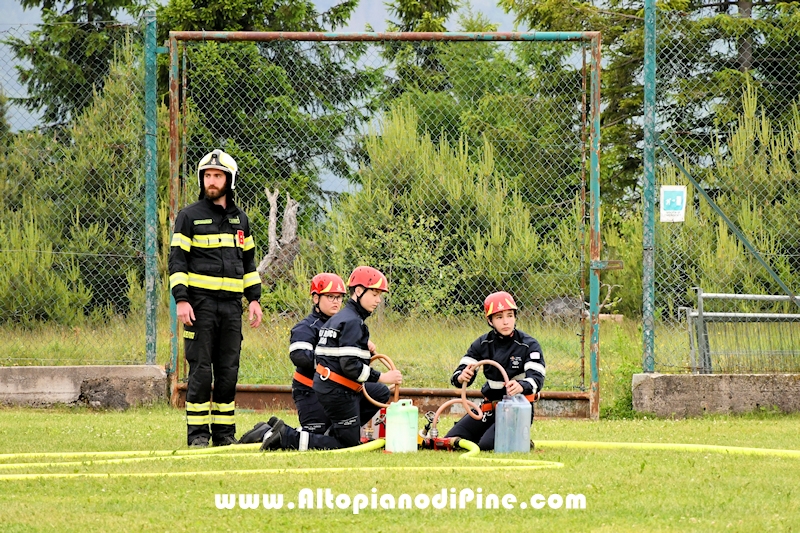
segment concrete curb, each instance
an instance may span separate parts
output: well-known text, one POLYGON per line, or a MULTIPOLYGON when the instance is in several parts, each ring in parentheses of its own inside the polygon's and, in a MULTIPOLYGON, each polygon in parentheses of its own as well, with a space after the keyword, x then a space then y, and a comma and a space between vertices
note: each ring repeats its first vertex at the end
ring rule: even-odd
POLYGON ((800 374, 675 374, 635 374, 632 379, 633 409, 638 412, 649 413, 661 417, 672 417, 681 418, 714 414, 748 413, 762 409, 775 409, 785 412, 800 412, 800 374))
POLYGON ((165 400, 167 396, 167 376, 163 367, 152 365, 131 365, 127 366, 57 366, 35 367, 0 367, 0 403, 13 405, 48 406, 56 404, 84 404, 97 408, 125 409, 133 406, 150 404, 165 400))

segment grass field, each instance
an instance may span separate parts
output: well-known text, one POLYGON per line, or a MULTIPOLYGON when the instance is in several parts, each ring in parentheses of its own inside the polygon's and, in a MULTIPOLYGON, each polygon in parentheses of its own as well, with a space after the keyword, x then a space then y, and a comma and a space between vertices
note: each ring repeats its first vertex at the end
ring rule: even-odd
MULTIPOLYGON (((766 413, 737 417, 711 417, 689 420, 631 419, 594 422, 559 420, 537 421, 531 435, 538 445, 532 454, 504 456, 518 461, 531 459, 563 463, 562 468, 498 470, 500 464, 483 461, 494 454, 480 454, 476 460, 462 460, 463 453, 429 452, 390 455, 378 452, 289 454, 248 452, 244 454, 179 458, 185 450, 183 413, 161 406, 118 412, 98 412, 80 408, 32 409, 0 407, 0 476, 25 473, 72 474, 103 473, 102 477, 0 479, 0 531, 343 531, 575 531, 797 531, 800 526, 800 457, 657 449, 603 449, 593 444, 584 449, 569 449, 553 441, 582 441, 701 444, 799 450, 800 416, 766 413), (544 497, 583 494, 586 509, 545 508, 479 509, 474 501, 460 508, 364 509, 354 515, 352 507, 315 509, 217 509, 215 494, 283 494, 287 501, 296 499, 301 488, 330 489, 332 497, 351 498, 402 494, 435 496, 470 489, 476 494, 514 495, 520 503, 539 493, 544 497), (92 462, 86 457, 71 458, 71 466, 42 465, 10 468, 4 465, 33 461, 44 462, 63 461, 69 458, 8 456, 21 453, 115 451, 127 450, 176 450, 176 457, 118 463, 92 462), (230 471, 267 469, 274 472, 234 473, 230 471), (296 470, 335 467, 335 471, 296 470), (165 473, 195 473, 168 477, 165 473)), ((244 411, 238 415, 240 433, 269 415, 244 411)), ((445 419, 439 427, 445 431, 453 422, 445 419)))

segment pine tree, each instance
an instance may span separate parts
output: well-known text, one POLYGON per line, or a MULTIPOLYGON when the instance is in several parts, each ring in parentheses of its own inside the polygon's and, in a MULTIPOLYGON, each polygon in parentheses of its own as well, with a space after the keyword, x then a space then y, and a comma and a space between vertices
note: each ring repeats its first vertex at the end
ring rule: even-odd
POLYGON ((37 29, 29 34, 27 40, 11 37, 6 41, 17 59, 27 66, 18 66, 20 80, 26 87, 28 96, 19 99, 26 108, 32 111, 43 111, 43 126, 60 127, 79 114, 91 101, 93 90, 101 91, 112 59, 115 44, 121 43, 129 33, 129 29, 120 24, 117 17, 124 12, 137 17, 143 9, 143 3, 138 0, 20 0, 24 9, 42 8, 42 22, 37 29))

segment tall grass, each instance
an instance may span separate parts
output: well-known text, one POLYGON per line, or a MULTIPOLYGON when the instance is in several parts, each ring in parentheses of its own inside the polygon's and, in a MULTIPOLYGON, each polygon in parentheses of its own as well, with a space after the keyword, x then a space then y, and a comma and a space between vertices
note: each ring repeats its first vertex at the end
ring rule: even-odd
MULTIPOLYGON (((139 315, 126 318, 112 317, 100 326, 73 328, 53 326, 20 327, 0 326, 0 366, 20 365, 144 364, 145 360, 145 323, 139 315)), ((489 328, 480 318, 446 318, 433 316, 422 318, 402 319, 380 312, 368 320, 372 338, 381 353, 387 354, 404 374, 407 387, 448 388, 450 375, 471 343, 489 328)), ((582 356, 578 325, 522 315, 517 326, 540 341, 547 364, 546 390, 585 390, 589 388, 590 374, 588 333, 582 356)), ((252 329, 245 325, 240 370, 240 382, 255 384, 289 384, 293 368, 287 350, 291 328, 301 317, 286 315, 267 316, 259 329, 252 329)), ((629 396, 630 374, 637 370, 640 348, 638 323, 626 320, 622 323, 602 323, 600 360, 601 394, 606 405, 617 402, 620 397, 629 396)), ((170 357, 170 334, 168 316, 162 312, 157 325, 157 364, 167 364, 170 357)), ((183 363, 179 368, 181 376, 186 371, 183 363)))

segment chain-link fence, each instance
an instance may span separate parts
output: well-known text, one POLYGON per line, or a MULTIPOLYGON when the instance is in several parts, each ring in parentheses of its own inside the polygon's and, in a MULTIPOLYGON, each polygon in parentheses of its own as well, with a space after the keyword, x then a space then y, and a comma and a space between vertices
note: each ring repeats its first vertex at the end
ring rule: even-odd
POLYGON ((369 320, 373 341, 403 369, 406 385, 442 387, 472 341, 489 329, 481 313, 484 297, 501 289, 513 294, 521 308, 519 328, 538 338, 546 353, 549 390, 586 390, 589 353, 586 280, 589 267, 590 47, 578 34, 555 42, 456 41, 440 36, 436 40, 316 41, 286 39, 247 41, 247 34, 220 34, 219 41, 181 41, 175 61, 180 71, 172 88, 173 103, 180 101, 180 163, 184 204, 197 197, 196 161, 212 147, 222 147, 239 161, 236 197, 251 219, 258 250, 268 320, 264 328, 245 334, 239 380, 248 383, 287 383, 293 369, 286 350, 291 326, 310 311, 309 280, 316 272, 333 271, 346 279, 353 267, 366 263, 387 273, 391 289, 384 308, 369 320))
POLYGON ((0 203, 0 235, 0 365, 47 365, 145 362, 143 223, 144 217, 144 137, 142 39, 142 28, 114 23, 70 24, 46 24, 0 28, 0 203))
POLYGON ((698 311, 698 291, 736 295, 783 295, 800 290, 800 182, 798 178, 800 127, 797 96, 800 89, 800 35, 791 16, 766 6, 756 6, 728 21, 749 20, 750 24, 726 24, 724 17, 713 18, 711 12, 679 13, 660 11, 658 17, 657 127, 663 148, 658 153, 657 185, 686 185, 688 190, 684 223, 656 222, 655 240, 656 370, 663 372, 759 372, 800 370, 800 346, 795 342, 800 336, 800 326, 795 317, 774 318, 776 314, 797 314, 800 308, 786 299, 757 299, 731 296, 706 300, 700 312, 722 314, 703 322, 706 330, 698 331, 690 316, 698 311), (713 354, 710 361, 695 358, 699 333, 705 335, 706 353, 713 354), (700 192, 690 183, 693 178, 704 192, 700 192))
MULTIPOLYGON (((406 369, 410 385, 440 386, 470 342, 487 329, 480 312, 482 299, 493 290, 508 289, 521 305, 520 327, 541 340, 548 363, 548 389, 585 390, 590 341, 586 315, 590 274, 589 180, 591 96, 586 41, 574 41, 184 42, 180 48, 175 111, 180 116, 176 174, 184 181, 177 207, 196 197, 194 167, 199 156, 213 146, 231 151, 242 169, 237 195, 253 221, 264 285, 265 327, 245 333, 241 380, 252 383, 286 383, 292 369, 285 350, 290 327, 309 310, 308 279, 324 269, 345 276, 358 264, 371 264, 386 271, 393 289, 384 309, 371 319, 373 338, 406 369)), ((86 54, 85 26, 44 25, 3 28, 0 34, 0 135, 4 154, 0 167, 2 249, 0 271, 0 361, 5 364, 141 363, 146 359, 144 220, 145 203, 142 27, 109 25, 106 48, 86 54), (71 36, 75 49, 59 49, 53 34, 71 36)), ((798 290, 800 199, 798 191, 800 36, 791 16, 756 7, 745 15, 753 24, 726 25, 724 16, 658 12, 657 80, 658 185, 687 185, 687 209, 684 223, 656 222, 654 239, 655 319, 655 369, 663 372, 796 370, 797 322, 707 321, 709 363, 699 356, 697 330, 687 318, 697 311, 697 292, 774 296, 798 290)), ((605 211, 615 232, 603 233, 604 245, 625 262, 625 269, 603 275, 628 318, 640 318, 643 221, 617 201, 605 211)), ((707 303, 705 313, 790 314, 798 307, 790 301, 722 298, 707 303)), ((160 295, 159 362, 166 361, 169 334, 166 289, 160 295)), ((167 181, 160 187, 160 240, 169 239, 167 181)), ((166 144, 160 146, 159 170, 166 181, 166 144)), ((169 128, 165 116, 159 119, 160 135, 169 128)))

